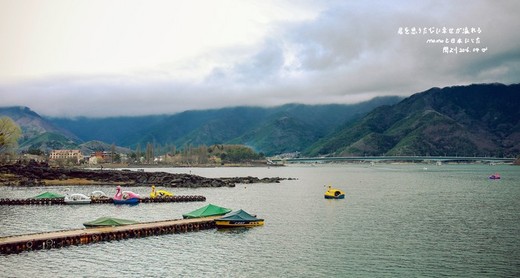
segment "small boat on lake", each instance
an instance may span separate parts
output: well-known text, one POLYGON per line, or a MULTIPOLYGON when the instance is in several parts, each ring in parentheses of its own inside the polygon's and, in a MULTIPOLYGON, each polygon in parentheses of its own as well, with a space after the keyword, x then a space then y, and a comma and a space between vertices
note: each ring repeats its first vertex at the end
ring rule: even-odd
POLYGON ((338 189, 332 188, 330 185, 324 195, 325 200, 326 199, 344 199, 345 197, 345 193, 342 191, 338 189))
POLYGON ((135 204, 139 203, 140 199, 139 195, 131 191, 122 191, 120 186, 118 185, 116 189, 116 193, 113 198, 114 205, 115 204, 135 204))
POLYGON ((493 174, 489 176, 489 179, 493 179, 493 180, 497 179, 501 179, 501 177, 499 173, 494 173, 496 174, 493 174))
POLYGON ((65 203, 70 205, 83 204, 90 204, 91 202, 91 198, 83 194, 77 193, 69 195, 67 195, 65 196, 64 201, 65 203))
POLYGON ((107 194, 102 191, 93 191, 90 195, 91 198, 109 198, 107 194))
POLYGON ((152 186, 152 192, 150 194, 150 198, 155 198, 170 197, 174 196, 174 194, 165 190, 156 190, 155 186, 153 184, 152 186))
POLYGON ((260 226, 264 225, 264 219, 260 219, 242 210, 237 211, 233 212, 228 215, 221 218, 215 219, 215 225, 219 228, 244 227, 249 227, 260 226))
POLYGON ((95 220, 83 223, 84 226, 88 228, 97 227, 108 227, 121 226, 135 224, 139 223, 139 222, 131 220, 115 218, 111 217, 101 217, 95 220))
POLYGON ((182 215, 184 219, 198 218, 214 216, 218 216, 226 214, 232 211, 231 209, 226 208, 218 206, 211 204, 209 204, 205 206, 188 213, 182 215))
POLYGON ((55 199, 64 198, 65 196, 63 195, 51 192, 44 192, 32 198, 35 199, 55 199))

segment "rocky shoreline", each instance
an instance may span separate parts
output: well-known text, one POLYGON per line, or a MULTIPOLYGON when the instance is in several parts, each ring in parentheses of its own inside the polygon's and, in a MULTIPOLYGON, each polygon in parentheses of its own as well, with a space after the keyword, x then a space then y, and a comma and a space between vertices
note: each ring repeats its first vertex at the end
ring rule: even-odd
POLYGON ((265 183, 278 183, 286 178, 273 177, 269 178, 247 177, 215 178, 207 178, 195 175, 187 174, 175 174, 163 172, 152 172, 104 169, 105 170, 94 170, 75 168, 52 167, 45 163, 41 163, 32 161, 27 163, 20 163, 8 164, 0 166, 0 185, 15 186, 22 186, 73 185, 108 185, 112 186, 116 184, 124 186, 148 186, 155 185, 163 187, 184 187, 188 188, 203 187, 234 187, 238 184, 265 183))

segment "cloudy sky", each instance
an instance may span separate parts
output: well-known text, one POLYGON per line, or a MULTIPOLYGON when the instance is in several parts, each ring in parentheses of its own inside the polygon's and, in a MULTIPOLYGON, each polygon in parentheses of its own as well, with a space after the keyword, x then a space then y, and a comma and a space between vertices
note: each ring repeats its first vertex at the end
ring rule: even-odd
POLYGON ((369 1, 199 0, 182 1, 162 0, 0 0, 0 106, 23 105, 45 116, 94 116, 168 114, 188 110, 244 105, 269 106, 291 103, 319 104, 328 103, 353 103, 384 95, 406 96, 435 87, 495 82, 520 83, 520 0, 403 1, 369 1))

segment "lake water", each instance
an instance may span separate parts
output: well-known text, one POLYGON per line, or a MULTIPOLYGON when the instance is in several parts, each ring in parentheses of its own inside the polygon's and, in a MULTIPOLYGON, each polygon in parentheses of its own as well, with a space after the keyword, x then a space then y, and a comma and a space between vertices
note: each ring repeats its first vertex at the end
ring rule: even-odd
MULTIPOLYGON (((234 209, 243 209, 265 220, 265 226, 247 229, 204 231, 110 242, 0 256, 0 277, 184 277, 409 277, 520 277, 520 167, 505 165, 408 165, 376 164, 375 166, 353 165, 294 166, 263 168, 169 168, 145 170, 195 174, 207 177, 245 176, 298 178, 275 184, 241 184, 234 188, 171 189, 177 195, 204 195, 207 202, 141 204, 134 206, 96 205, 78 206, 0 206, 0 236, 77 228, 83 228, 82 223, 103 216, 109 216, 144 221, 176 219, 185 213, 210 203, 234 209), (324 200, 325 185, 332 185, 347 192, 344 200, 324 200), (488 180, 488 174, 501 173, 502 180, 488 180)), ((64 187, 20 189, 0 187, 0 198, 29 198, 46 191, 90 194, 93 190, 102 190, 111 195, 115 193, 115 187, 64 187)), ((129 189, 148 196, 150 188, 139 187, 129 189)))

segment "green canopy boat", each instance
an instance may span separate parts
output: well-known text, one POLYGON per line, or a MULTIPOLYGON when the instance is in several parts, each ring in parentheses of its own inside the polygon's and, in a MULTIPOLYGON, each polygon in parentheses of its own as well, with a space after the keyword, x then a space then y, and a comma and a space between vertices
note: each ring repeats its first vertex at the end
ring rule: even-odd
POLYGON ((139 223, 139 222, 131 220, 121 219, 109 217, 101 217, 97 219, 92 221, 83 223, 84 226, 88 228, 93 227, 116 226, 119 226, 135 224, 139 223))
POLYGON ((212 204, 209 204, 205 206, 191 212, 182 215, 184 219, 197 218, 223 215, 230 212, 232 210, 227 208, 217 206, 212 204))
POLYGON ((34 197, 32 198, 35 199, 52 199, 63 198, 66 196, 55 193, 49 192, 45 192, 41 194, 34 197))
POLYGON ((245 227, 262 226, 264 223, 264 219, 260 219, 242 210, 239 210, 221 218, 215 219, 215 223, 217 227, 221 228, 222 227, 226 228, 229 227, 245 227))

